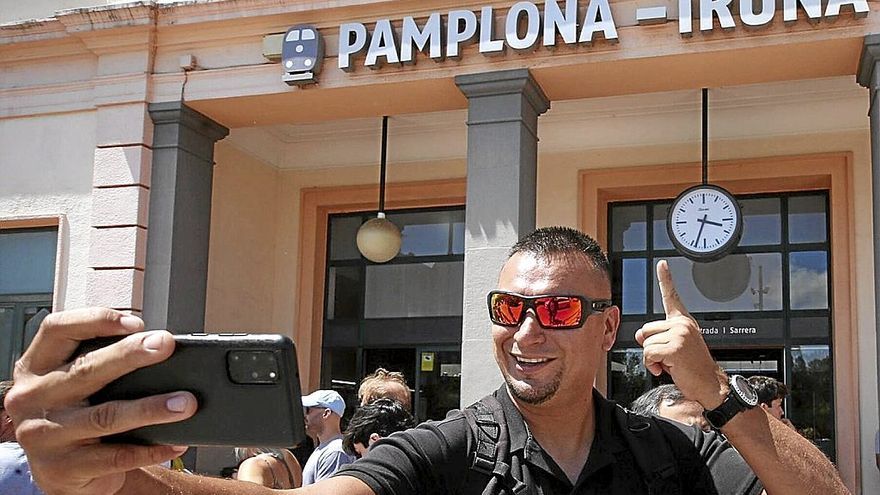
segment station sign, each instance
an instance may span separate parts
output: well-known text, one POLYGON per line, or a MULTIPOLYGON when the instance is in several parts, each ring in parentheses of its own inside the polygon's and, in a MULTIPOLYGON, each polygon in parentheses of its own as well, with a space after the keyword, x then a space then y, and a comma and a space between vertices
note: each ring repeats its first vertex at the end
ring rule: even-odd
MULTIPOLYGON (((598 41, 615 44, 620 38, 609 0, 548 0, 544 2, 517 1, 503 14, 497 15, 493 6, 485 6, 478 10, 454 9, 444 13, 436 12, 421 17, 409 16, 398 19, 379 19, 370 23, 352 22, 339 25, 337 68, 350 72, 362 67, 377 69, 386 64, 396 65, 413 64, 421 57, 437 62, 460 58, 466 45, 477 44, 479 53, 488 56, 503 54, 506 50, 529 51, 541 48, 548 49, 561 45, 588 46, 598 41)), ((756 28, 768 25, 780 17, 787 24, 805 20, 813 23, 836 18, 849 11, 857 17, 865 16, 870 10, 867 0, 715 0, 677 0, 677 12, 668 12, 666 0, 656 0, 654 7, 646 0, 635 9, 635 18, 627 21, 639 26, 676 22, 681 37, 692 37, 695 31, 706 33, 719 29, 732 30, 739 27, 756 28)), ((292 28, 284 35, 269 35, 264 40, 264 56, 275 61, 284 50, 283 79, 289 84, 308 84, 316 82, 323 51, 323 39, 317 26, 299 25, 292 28)))
MULTIPOLYGON (((735 317, 728 320, 712 321, 697 317, 700 327, 700 332, 707 344, 711 346, 728 346, 780 345, 784 344, 784 320, 780 318, 761 318, 735 317)), ((646 321, 630 321, 620 322, 616 341, 618 345, 635 346, 635 333, 646 321)))
MULTIPOLYGON (((508 48, 518 51, 532 50, 540 46, 549 48, 558 45, 588 45, 601 38, 613 43, 618 40, 618 31, 608 0, 588 0, 582 17, 579 0, 549 0, 540 4, 529 1, 518 2, 511 6, 504 17, 503 36, 496 36, 496 18, 493 6, 482 7, 479 12, 468 10, 451 10, 447 14, 433 13, 420 23, 412 15, 401 19, 399 33, 388 18, 377 20, 371 32, 364 23, 344 23, 339 28, 338 68, 351 72, 357 65, 356 59, 364 53, 361 65, 375 69, 383 64, 401 64, 414 63, 418 52, 435 61, 460 58, 464 44, 478 43, 480 53, 486 55, 501 54, 508 48)), ((687 37, 693 35, 695 14, 700 32, 737 28, 737 21, 748 27, 766 26, 776 18, 778 6, 776 0, 700 0, 694 4, 689 0, 678 0, 678 14, 670 20, 665 3, 659 0, 662 5, 652 7, 642 6, 636 9, 636 21, 640 25, 677 21, 680 35, 687 37)), ((797 21, 801 16, 811 21, 838 17, 844 9, 851 9, 855 15, 865 15, 870 11, 867 0, 828 0, 823 9, 823 0, 782 0, 781 6, 783 20, 788 23, 797 21)))
POLYGON ((764 343, 768 341, 780 344, 784 336, 784 323, 782 319, 770 318, 738 318, 731 321, 700 321, 700 331, 705 341, 710 344, 727 344, 740 345, 764 343))

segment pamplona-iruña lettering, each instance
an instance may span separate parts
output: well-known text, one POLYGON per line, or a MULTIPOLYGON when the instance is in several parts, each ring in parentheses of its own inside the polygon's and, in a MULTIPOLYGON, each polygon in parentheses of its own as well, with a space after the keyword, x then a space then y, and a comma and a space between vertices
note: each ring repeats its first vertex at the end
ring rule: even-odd
MULTIPOLYGON (((486 55, 503 53, 507 47, 518 51, 535 49, 539 43, 545 47, 554 47, 559 41, 567 45, 588 45, 600 37, 610 42, 618 41, 618 33, 608 0, 589 0, 581 17, 578 0, 546 0, 541 6, 529 1, 517 2, 508 10, 504 19, 504 34, 496 36, 496 21, 493 6, 483 7, 479 13, 468 10, 452 10, 445 16, 434 12, 420 25, 412 16, 404 17, 398 33, 388 19, 378 20, 371 34, 363 23, 342 23, 339 33, 338 67, 346 71, 354 70, 355 59, 364 54, 363 66, 377 68, 384 64, 412 64, 419 52, 436 61, 459 58, 464 46, 474 42, 479 43, 479 52, 486 55)), ((686 38, 693 33, 695 19, 701 31, 712 31, 716 25, 724 29, 733 29, 737 22, 750 27, 765 26, 774 20, 777 8, 777 0, 698 0, 692 6, 692 0, 678 0, 678 17, 679 33, 686 38), (698 9, 698 20, 694 18, 694 8, 698 9)), ((823 10, 823 0, 782 0, 783 20, 787 23, 805 18, 811 21, 839 16, 843 8, 851 8, 856 15, 865 15, 869 10, 867 0, 827 0, 823 10)), ((664 6, 661 10, 647 9, 662 16, 662 21, 667 20, 664 6)))
POLYGON ((517 50, 533 49, 541 37, 543 46, 554 46, 560 37, 565 44, 591 43, 599 32, 606 40, 616 41, 618 36, 608 0, 590 0, 583 19, 578 19, 578 0, 567 0, 563 7, 555 0, 544 2, 543 23, 540 9, 534 2, 518 2, 509 9, 506 16, 504 36, 495 38, 495 10, 490 6, 483 7, 479 14, 469 10, 452 10, 443 18, 440 13, 432 13, 420 27, 412 16, 403 18, 399 39, 389 19, 377 21, 371 36, 368 32, 366 26, 360 23, 349 23, 340 25, 338 67, 346 71, 353 70, 353 58, 366 51, 364 66, 376 68, 381 64, 414 63, 416 52, 426 53, 429 58, 439 61, 447 58, 458 59, 465 44, 479 42, 479 52, 485 54, 500 54, 508 47, 517 50))

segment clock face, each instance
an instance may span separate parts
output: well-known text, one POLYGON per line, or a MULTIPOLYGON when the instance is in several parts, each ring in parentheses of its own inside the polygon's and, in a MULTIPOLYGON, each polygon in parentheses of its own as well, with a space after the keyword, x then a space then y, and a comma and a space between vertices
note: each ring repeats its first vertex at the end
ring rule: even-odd
POLYGON ((669 210, 667 221, 667 230, 677 250, 689 258, 698 261, 712 261, 723 256, 738 243, 742 232, 742 216, 738 203, 727 191, 719 187, 710 185, 699 185, 686 190, 676 198, 669 210))

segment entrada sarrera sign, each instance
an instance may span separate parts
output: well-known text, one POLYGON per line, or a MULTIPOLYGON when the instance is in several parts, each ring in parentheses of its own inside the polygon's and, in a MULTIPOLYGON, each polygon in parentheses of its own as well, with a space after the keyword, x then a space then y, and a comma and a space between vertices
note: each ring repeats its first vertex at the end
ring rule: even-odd
MULTIPOLYGON (((372 31, 363 23, 346 23, 339 27, 338 68, 348 71, 354 70, 357 58, 364 54, 363 66, 377 68, 383 63, 394 64, 414 63, 418 52, 436 61, 460 57, 463 46, 475 42, 479 44, 479 52, 486 55, 500 54, 507 48, 520 51, 534 49, 539 46, 552 47, 560 42, 566 45, 588 45, 601 37, 612 43, 619 38, 608 0, 589 0, 584 11, 577 0, 549 0, 542 3, 523 1, 512 5, 503 19, 503 35, 496 35, 496 17, 493 7, 487 6, 476 12, 469 10, 452 10, 445 14, 433 13, 419 23, 412 15, 401 19, 399 31, 388 18, 376 21, 372 31)), ((664 1, 656 0, 659 6, 636 8, 636 21, 641 25, 673 20, 678 22, 680 35, 692 36, 696 20, 700 31, 711 31, 718 25, 723 29, 733 29, 739 24, 751 27, 763 26, 772 22, 777 13, 777 0, 698 0, 692 4, 691 0, 678 0, 678 18, 669 19, 664 1)), ((805 18, 813 22, 823 18, 834 18, 849 7, 857 16, 869 13, 868 0, 827 0, 823 10, 823 0, 782 0, 782 18, 786 23, 805 18)))

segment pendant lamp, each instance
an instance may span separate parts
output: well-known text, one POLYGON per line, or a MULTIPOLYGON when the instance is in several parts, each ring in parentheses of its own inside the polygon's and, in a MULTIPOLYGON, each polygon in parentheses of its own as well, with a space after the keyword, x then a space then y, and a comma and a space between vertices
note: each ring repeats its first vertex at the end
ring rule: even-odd
POLYGON ((392 259, 398 254, 401 244, 401 233, 397 226, 385 218, 384 207, 385 184, 387 160, 387 139, 388 117, 383 115, 382 126, 382 134, 380 172, 379 203, 377 217, 367 221, 359 228, 356 239, 358 249, 363 256, 369 260, 378 263, 384 263, 392 259))

